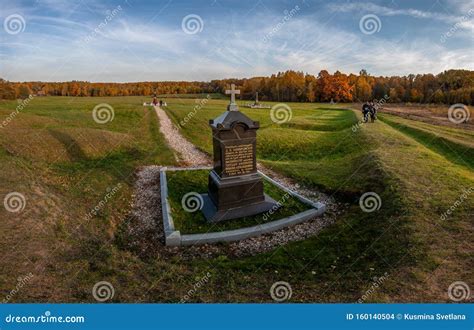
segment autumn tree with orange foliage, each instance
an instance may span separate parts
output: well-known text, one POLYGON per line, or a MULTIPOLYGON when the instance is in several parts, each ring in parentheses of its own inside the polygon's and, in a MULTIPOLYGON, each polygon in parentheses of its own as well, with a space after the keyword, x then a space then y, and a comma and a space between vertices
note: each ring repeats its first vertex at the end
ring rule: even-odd
POLYGON ((10 82, 0 79, 0 99, 26 98, 29 94, 38 95, 88 97, 103 96, 144 96, 149 97, 156 94, 185 94, 208 93, 224 93, 225 89, 233 82, 241 91, 241 98, 246 99, 253 99, 258 91, 260 100, 284 102, 364 102, 369 100, 386 98, 390 102, 444 103, 451 104, 455 103, 474 104, 474 71, 464 70, 448 70, 437 75, 425 74, 386 77, 382 76, 375 77, 362 70, 357 75, 353 74, 347 75, 338 71, 332 74, 325 70, 321 70, 317 76, 297 71, 289 70, 285 72, 279 72, 268 77, 256 77, 245 79, 225 79, 202 82, 171 81, 165 82, 111 83, 93 83, 81 81, 61 82, 10 82))

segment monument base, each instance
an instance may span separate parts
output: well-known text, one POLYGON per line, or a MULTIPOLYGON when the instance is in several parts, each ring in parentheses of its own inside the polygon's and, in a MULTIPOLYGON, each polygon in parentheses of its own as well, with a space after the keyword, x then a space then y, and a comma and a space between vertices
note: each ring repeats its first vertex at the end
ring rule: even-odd
POLYGON ((200 194, 203 199, 203 206, 201 210, 203 213, 207 221, 212 222, 219 222, 224 220, 228 220, 245 217, 247 216, 251 216, 266 212, 271 210, 276 211, 281 205, 269 196, 265 194, 265 198, 264 201, 256 203, 238 207, 218 211, 214 203, 210 198, 208 194, 200 194))

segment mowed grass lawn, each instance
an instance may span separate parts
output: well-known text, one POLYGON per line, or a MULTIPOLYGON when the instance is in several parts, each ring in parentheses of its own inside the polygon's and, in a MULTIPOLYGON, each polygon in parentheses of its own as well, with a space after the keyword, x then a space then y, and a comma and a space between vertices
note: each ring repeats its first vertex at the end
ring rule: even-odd
MULTIPOLYGON (((293 118, 282 125, 271 122, 269 109, 240 109, 262 124, 258 134, 257 158, 262 164, 294 179, 302 185, 322 190, 348 205, 335 224, 303 242, 295 242, 255 257, 233 258, 223 255, 211 260, 197 259, 184 261, 177 257, 161 255, 144 257, 122 247, 115 239, 127 215, 132 199, 133 173, 139 166, 152 164, 171 165, 176 161, 164 143, 154 112, 141 106, 144 97, 90 98, 47 97, 34 99, 7 127, 0 130, 1 197, 12 191, 22 192, 28 201, 22 213, 10 213, 0 209, 1 252, 0 295, 6 296, 15 286, 18 277, 33 272, 34 278, 11 301, 94 301, 91 292, 93 285, 102 279, 113 283, 115 290, 114 302, 178 302, 207 271, 212 274, 211 279, 192 296, 191 301, 221 302, 232 301, 253 302, 270 301, 269 288, 276 281, 288 281, 293 289, 292 302, 336 301, 355 302, 373 287, 374 277, 384 275, 385 281, 364 301, 448 301, 447 288, 452 282, 461 280, 473 285, 473 250, 472 217, 474 208, 472 195, 457 206, 445 221, 440 218, 460 197, 463 190, 474 186, 472 167, 473 132, 435 126, 386 115, 374 124, 354 126, 360 118, 359 112, 350 110, 350 105, 305 104, 289 103, 293 118), (116 115, 112 122, 101 125, 94 122, 91 115, 94 105, 105 102, 113 106, 116 115), (378 211, 367 213, 361 210, 357 201, 364 192, 375 192, 381 197, 382 205, 378 211), (121 187, 111 200, 93 217, 85 216, 118 183, 121 187)), ((212 150, 209 121, 225 111, 227 100, 211 100, 204 103, 198 99, 169 98, 166 111, 176 124, 188 117, 180 132, 208 154, 212 150)), ((6 117, 15 108, 16 102, 4 102, 0 102, 0 118, 6 117)))

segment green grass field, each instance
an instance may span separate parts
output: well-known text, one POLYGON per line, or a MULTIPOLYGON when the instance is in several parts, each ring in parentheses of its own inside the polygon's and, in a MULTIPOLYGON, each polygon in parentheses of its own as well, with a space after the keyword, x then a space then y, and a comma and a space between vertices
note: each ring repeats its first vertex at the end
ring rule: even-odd
MULTIPOLYGON (((196 302, 270 302, 269 288, 274 282, 282 280, 290 283, 293 290, 292 302, 355 302, 373 286, 374 277, 383 275, 385 280, 365 302, 427 302, 448 301, 447 288, 454 281, 473 283, 473 235, 472 218, 474 207, 472 195, 461 203, 457 203, 464 190, 474 187, 473 160, 474 136, 472 131, 431 125, 385 114, 376 123, 355 126, 361 115, 348 104, 311 104, 289 103, 293 119, 281 125, 272 122, 269 109, 240 109, 259 123, 257 158, 262 164, 297 181, 303 186, 320 189, 348 205, 335 224, 323 230, 319 235, 301 242, 294 242, 255 257, 233 258, 223 255, 213 259, 182 260, 170 254, 146 255, 124 248, 117 240, 133 199, 134 172, 142 165, 175 165, 175 157, 163 141, 155 113, 141 105, 146 99, 139 97, 90 98, 37 97, 5 127, 0 129, 0 197, 17 190, 26 196, 26 207, 21 213, 11 213, 0 207, 0 297, 6 296, 16 286, 18 277, 33 273, 33 279, 12 298, 12 302, 92 302, 91 287, 98 281, 107 280, 115 286, 114 302, 178 302, 207 271, 212 274, 210 281, 191 297, 196 302), (359 197, 366 192, 375 192, 381 197, 382 205, 378 212, 364 213, 359 206, 359 197), (92 109, 99 103, 108 103, 115 109, 113 122, 99 124, 92 119, 92 109), (93 216, 87 216, 112 188, 119 186, 117 193, 93 216), (444 221, 441 216, 456 203, 455 209, 444 221)), ((211 136, 208 121, 223 112, 228 101, 213 99, 204 104, 181 128, 181 133, 205 152, 211 153, 211 136)), ((177 125, 192 112, 199 100, 180 97, 167 99, 167 113, 177 125)), ((0 101, 0 119, 7 117, 17 106, 16 101, 0 101)))

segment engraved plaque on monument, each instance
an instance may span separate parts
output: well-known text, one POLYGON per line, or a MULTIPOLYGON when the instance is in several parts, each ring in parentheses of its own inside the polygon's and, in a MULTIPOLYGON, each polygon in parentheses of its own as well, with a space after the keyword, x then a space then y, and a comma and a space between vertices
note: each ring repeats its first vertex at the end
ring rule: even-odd
POLYGON ((239 111, 238 107, 235 101, 235 94, 240 93, 232 83, 231 90, 227 90, 225 94, 231 94, 231 101, 224 113, 217 118, 209 121, 213 136, 213 143, 214 165, 208 180, 208 194, 203 194, 204 206, 202 210, 207 220, 213 222, 221 221, 259 214, 279 206, 272 198, 264 194, 263 179, 257 171, 256 162, 256 132, 259 127, 259 122, 254 121, 239 111))

